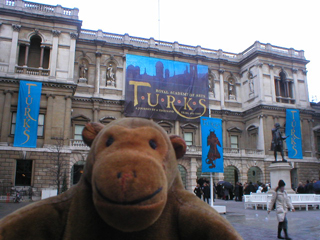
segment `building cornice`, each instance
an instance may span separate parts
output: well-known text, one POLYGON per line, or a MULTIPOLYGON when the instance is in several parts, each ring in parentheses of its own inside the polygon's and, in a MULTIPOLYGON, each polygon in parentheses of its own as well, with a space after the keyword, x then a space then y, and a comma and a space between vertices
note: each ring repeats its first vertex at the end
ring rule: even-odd
MULTIPOLYGON (((75 84, 70 83, 52 82, 48 82, 40 81, 42 82, 42 86, 52 88, 69 89, 73 91, 73 94, 76 90, 77 85, 75 84)), ((0 79, 0 83, 6 83, 19 85, 20 80, 15 79, 1 78, 0 79)), ((38 82, 36 80, 32 80, 30 81, 34 81, 38 82)))
POLYGON ((96 102, 104 104, 115 105, 124 105, 124 100, 115 100, 107 99, 92 97, 72 97, 73 101, 82 102, 89 102, 91 103, 96 102))
MULTIPOLYGON (((274 106, 268 105, 259 105, 248 110, 241 112, 237 111, 225 110, 211 110, 211 114, 214 115, 237 116, 244 117, 249 115, 252 114, 260 112, 263 110, 274 111, 279 112, 283 112, 285 113, 287 108, 285 107, 274 106)), ((299 113, 304 114, 312 116, 320 117, 320 112, 318 113, 315 111, 311 109, 302 109, 296 108, 301 112, 299 113)))

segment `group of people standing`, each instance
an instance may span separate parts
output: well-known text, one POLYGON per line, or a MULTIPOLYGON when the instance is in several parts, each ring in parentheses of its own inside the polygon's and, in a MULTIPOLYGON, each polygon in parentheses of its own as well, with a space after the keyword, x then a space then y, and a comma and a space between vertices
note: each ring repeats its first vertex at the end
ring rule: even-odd
POLYGON ((209 204, 209 201, 211 193, 209 181, 204 178, 200 178, 202 179, 197 180, 197 184, 194 190, 194 192, 198 198, 202 199, 209 204))
MULTIPOLYGON (((278 223, 278 233, 277 235, 278 239, 291 239, 288 234, 288 228, 287 213, 289 208, 293 213, 295 210, 285 190, 285 182, 282 180, 280 180, 277 187, 274 192, 271 200, 268 205, 268 213, 275 209, 277 217, 278 223), (284 234, 284 238, 281 234, 283 230, 284 234)), ((226 200, 230 199, 231 201, 235 196, 235 201, 242 201, 243 194, 250 194, 251 192, 255 192, 261 193, 270 191, 270 184, 264 184, 258 183, 254 185, 250 182, 245 184, 243 187, 240 182, 236 182, 235 187, 229 185, 223 184, 218 183, 216 187, 214 183, 214 195, 217 194, 219 198, 226 200)), ((202 198, 205 202, 209 203, 210 195, 210 189, 209 182, 205 178, 197 179, 197 185, 194 190, 197 197, 202 198)))
POLYGON ((299 182, 296 192, 299 194, 314 194, 312 193, 320 194, 320 193, 317 188, 314 187, 314 185, 317 181, 318 180, 314 179, 311 182, 308 180, 307 179, 306 184, 304 184, 301 182, 299 182))

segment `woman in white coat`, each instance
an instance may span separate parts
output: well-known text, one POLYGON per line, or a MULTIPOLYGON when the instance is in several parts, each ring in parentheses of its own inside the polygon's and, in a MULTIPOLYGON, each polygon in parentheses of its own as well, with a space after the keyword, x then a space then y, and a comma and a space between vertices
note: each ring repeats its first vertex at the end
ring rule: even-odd
POLYGON ((295 209, 291 203, 286 191, 284 190, 285 186, 285 182, 281 179, 278 184, 278 186, 273 194, 272 198, 268 206, 268 214, 273 208, 275 202, 276 206, 276 211, 278 222, 279 222, 278 227, 278 239, 290 239, 288 235, 287 228, 288 230, 288 224, 286 216, 289 207, 294 213, 295 209), (280 235, 283 228, 285 234, 285 238, 284 238, 280 235))

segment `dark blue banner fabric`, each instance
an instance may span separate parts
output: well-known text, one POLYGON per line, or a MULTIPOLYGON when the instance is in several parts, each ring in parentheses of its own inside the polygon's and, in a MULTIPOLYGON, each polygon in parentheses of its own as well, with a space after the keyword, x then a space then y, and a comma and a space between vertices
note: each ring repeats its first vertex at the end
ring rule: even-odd
POLYGON ((298 159, 302 159, 303 157, 302 149, 301 132, 300 119, 300 115, 299 110, 295 109, 286 109, 286 135, 289 136, 286 140, 286 142, 288 150, 288 156, 289 158, 298 159))
POLYGON ((16 123, 15 133, 14 140, 14 147, 23 147, 36 148, 37 136, 38 122, 41 94, 42 87, 42 83, 40 82, 20 81, 20 85, 18 101, 18 105, 16 123))
POLYGON ((199 121, 201 116, 208 116, 208 66, 155 58, 126 54, 126 83, 125 106, 125 116, 172 120, 191 121, 199 121))
POLYGON ((219 172, 224 173, 223 153, 222 120, 215 118, 201 117, 201 125, 202 147, 202 172, 219 172))

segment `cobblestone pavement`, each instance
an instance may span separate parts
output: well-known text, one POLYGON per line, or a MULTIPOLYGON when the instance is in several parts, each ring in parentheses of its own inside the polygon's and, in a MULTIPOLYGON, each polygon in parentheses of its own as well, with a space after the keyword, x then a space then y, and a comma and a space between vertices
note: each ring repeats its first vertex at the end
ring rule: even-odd
MULTIPOLYGON (((275 211, 273 211, 268 215, 266 210, 259 209, 255 210, 251 208, 244 209, 244 203, 242 202, 216 200, 215 205, 221 205, 226 206, 227 210, 226 214, 221 215, 228 220, 242 236, 246 240, 260 239, 265 240, 277 240, 277 229, 278 223, 276 217, 275 211)), ((288 220, 288 228, 289 236, 294 240, 320 240, 320 210, 309 207, 309 211, 306 211, 303 207, 302 210, 296 209, 296 212, 289 212, 287 216, 288 220)), ((27 205, 30 202, 23 202, 19 203, 0 203, 0 219, 19 208, 27 205)))
MULTIPOLYGON (((228 201, 216 200, 215 205, 221 205, 226 206, 227 213, 223 215, 235 228, 245 240, 261 239, 266 240, 273 240, 277 239, 277 231, 278 223, 275 211, 273 211, 268 215, 267 211, 260 208, 257 210, 250 208, 244 209, 244 203, 242 202, 228 201)), ((301 211, 297 207, 295 212, 288 212, 287 216, 288 222, 288 232, 290 237, 294 240, 320 240, 320 210, 309 207, 309 211, 306 211, 303 207, 301 211)))

